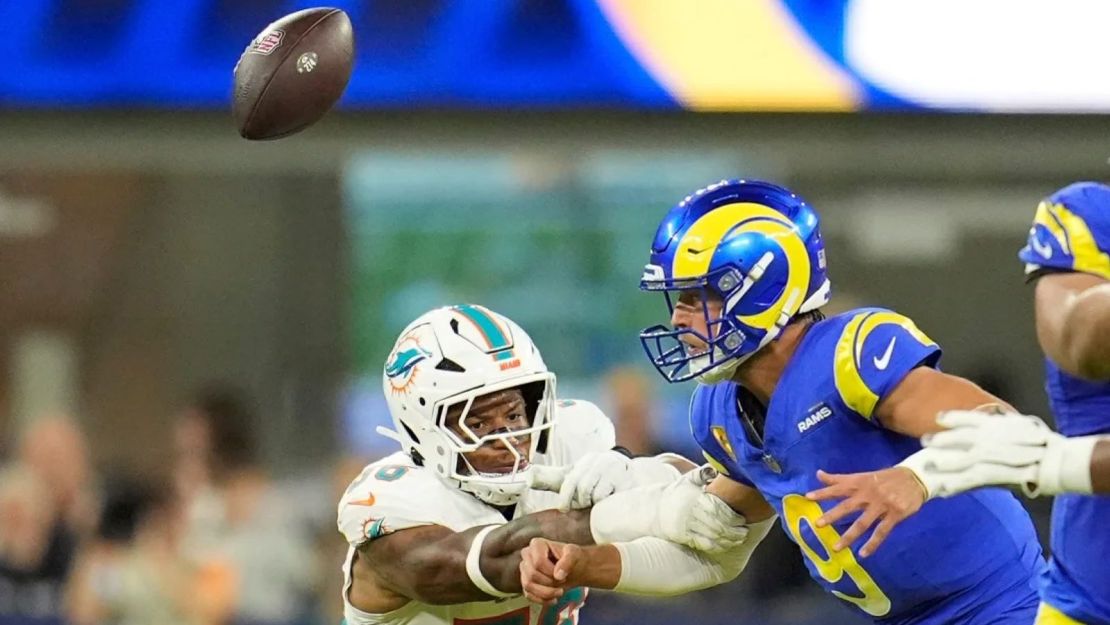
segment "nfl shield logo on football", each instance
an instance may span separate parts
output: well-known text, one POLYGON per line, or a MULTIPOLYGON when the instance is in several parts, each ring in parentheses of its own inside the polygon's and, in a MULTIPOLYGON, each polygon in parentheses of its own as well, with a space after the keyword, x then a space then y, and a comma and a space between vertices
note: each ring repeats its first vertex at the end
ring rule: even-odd
POLYGON ((265 33, 254 40, 250 45, 249 52, 262 55, 270 55, 273 51, 279 47, 285 32, 279 29, 265 33))

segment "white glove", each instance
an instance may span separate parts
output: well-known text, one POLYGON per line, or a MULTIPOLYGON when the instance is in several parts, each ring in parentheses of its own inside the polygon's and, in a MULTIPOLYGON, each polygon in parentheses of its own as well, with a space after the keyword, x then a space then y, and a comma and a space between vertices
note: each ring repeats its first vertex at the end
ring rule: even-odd
POLYGON ((554 471, 537 467, 537 477, 533 478, 532 488, 559 492, 558 509, 562 511, 587 508, 615 493, 636 487, 659 482, 669 482, 680 477, 680 472, 661 457, 648 457, 632 459, 617 451, 610 450, 588 454, 566 470, 560 480, 554 471))
POLYGON ((936 421, 947 430, 923 437, 922 442, 926 449, 921 452, 922 461, 914 468, 932 496, 949 496, 982 486, 997 485, 1018 485, 1028 496, 1051 495, 1063 492, 1091 493, 1092 488, 1090 474, 1090 460, 1097 437, 1067 438, 1053 431, 1039 418, 1015 413, 994 415, 975 410, 943 411, 936 421))
POLYGON ((590 453, 584 456, 572 466, 564 478, 558 493, 558 509, 563 511, 586 508, 619 491, 628 490, 635 485, 632 468, 632 459, 614 450, 590 453))
POLYGON ((731 550, 744 542, 748 534, 746 518, 734 511, 721 499, 704 491, 704 487, 716 476, 716 472, 707 465, 668 483, 658 483, 640 487, 614 494, 594 506, 591 513, 591 530, 596 543, 601 544, 631 541, 644 536, 653 536, 705 552, 714 553, 731 550))

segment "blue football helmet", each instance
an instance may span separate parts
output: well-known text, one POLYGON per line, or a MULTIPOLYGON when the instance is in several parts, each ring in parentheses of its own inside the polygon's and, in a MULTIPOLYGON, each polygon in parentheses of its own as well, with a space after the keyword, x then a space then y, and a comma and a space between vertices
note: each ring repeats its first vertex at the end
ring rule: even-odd
POLYGON ((657 325, 642 330, 641 343, 654 366, 671 383, 696 378, 705 383, 715 383, 730 377, 738 365, 776 338, 783 328, 795 315, 818 309, 828 302, 831 290, 818 216, 808 204, 786 188, 763 181, 723 180, 689 195, 667 213, 654 236, 650 260, 639 283, 642 291, 663 291, 671 314, 681 291, 697 290, 701 296, 708 337, 691 329, 657 325), (719 319, 710 319, 707 298, 710 291, 720 296, 724 305, 719 319), (679 338, 689 333, 709 346, 699 353, 691 353, 679 338))

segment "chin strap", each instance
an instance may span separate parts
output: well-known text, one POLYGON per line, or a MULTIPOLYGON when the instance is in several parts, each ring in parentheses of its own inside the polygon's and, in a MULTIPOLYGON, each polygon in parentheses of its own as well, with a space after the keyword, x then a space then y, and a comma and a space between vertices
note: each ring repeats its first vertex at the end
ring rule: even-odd
POLYGON ((796 313, 787 312, 794 310, 794 306, 801 295, 801 291, 796 288, 791 290, 776 322, 766 333, 757 348, 748 353, 731 359, 727 362, 712 368, 694 377, 703 384, 715 384, 731 378, 735 371, 740 365, 778 337, 783 329, 796 313))
POLYGON ((404 448, 405 442, 397 431, 381 426, 376 426, 376 432, 380 435, 400 443, 404 448))

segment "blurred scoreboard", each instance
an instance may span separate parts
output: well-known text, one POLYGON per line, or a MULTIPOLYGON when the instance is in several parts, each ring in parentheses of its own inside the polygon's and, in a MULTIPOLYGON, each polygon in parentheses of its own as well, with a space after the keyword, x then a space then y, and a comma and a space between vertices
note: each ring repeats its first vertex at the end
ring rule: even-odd
MULTIPOLYGON (((1110 20, 1110 4, 1101 0, 1060 0, 1016 3, 999 0, 337 0, 326 2, 348 11, 356 28, 358 55, 354 76, 342 106, 352 109, 445 108, 492 109, 654 109, 792 111, 943 110, 977 112, 1097 112, 1110 110, 1110 85, 1099 62, 1110 54, 1110 39, 1102 32, 1110 20)), ((227 106, 233 64, 252 36, 273 19, 323 0, 7 0, 0 3, 0 108, 126 107, 207 109, 227 106)))

